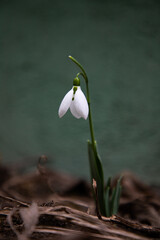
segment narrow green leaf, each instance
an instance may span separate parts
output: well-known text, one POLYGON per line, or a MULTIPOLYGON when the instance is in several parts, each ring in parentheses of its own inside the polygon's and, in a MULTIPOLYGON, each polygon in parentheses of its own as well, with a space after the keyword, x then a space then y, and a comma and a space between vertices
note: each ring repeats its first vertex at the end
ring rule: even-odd
MULTIPOLYGON (((96 157, 95 155, 98 170, 100 177, 103 182, 103 186, 104 184, 104 177, 102 164, 99 154, 98 156, 98 152, 96 152, 96 157)), ((95 144, 94 142, 95 146, 95 147, 97 151, 97 144, 95 140, 95 144)))
POLYGON ((97 181, 97 178, 99 178, 99 175, 97 169, 96 162, 94 154, 92 147, 92 143, 88 140, 88 153, 90 166, 91 176, 91 183, 93 178, 94 179, 97 181))
POLYGON ((110 207, 111 205, 110 210, 112 211, 110 211, 112 215, 113 213, 113 209, 115 196, 116 191, 115 186, 112 190, 112 193, 110 201, 110 207))
POLYGON ((118 210, 120 197, 121 189, 121 184, 120 186, 121 182, 121 178, 119 178, 117 182, 117 184, 115 188, 113 190, 112 200, 112 204, 110 205, 112 205, 111 209, 112 207, 111 211, 112 215, 113 215, 117 214, 118 210))
POLYGON ((109 187, 110 189, 111 183, 111 177, 109 177, 105 186, 105 192, 108 188, 109 187))
POLYGON ((109 185, 106 189, 106 196, 105 194, 106 198, 105 197, 106 200, 106 216, 109 217, 110 217, 110 188, 109 185))
POLYGON ((91 182, 94 178, 97 184, 97 190, 98 198, 101 214, 104 216, 106 216, 105 197, 104 190, 104 186, 103 171, 101 162, 99 157, 97 153, 96 156, 94 151, 93 150, 92 142, 88 141, 88 152, 90 165, 91 177, 91 182))

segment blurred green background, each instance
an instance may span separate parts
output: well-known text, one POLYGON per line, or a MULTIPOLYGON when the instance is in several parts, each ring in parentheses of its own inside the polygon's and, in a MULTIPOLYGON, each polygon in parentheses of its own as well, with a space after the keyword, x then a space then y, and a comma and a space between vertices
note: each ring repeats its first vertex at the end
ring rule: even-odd
MULTIPOLYGON (((66 0, 0 0, 0 155, 3 162, 26 169, 37 164, 38 157, 42 154, 46 154, 49 158, 49 164, 53 168, 87 178, 89 173, 86 141, 89 137, 88 121, 75 119, 69 112, 60 120, 57 114, 58 108, 63 97, 72 86, 72 81, 78 71, 77 67, 68 59, 68 54, 78 59, 84 67, 88 75, 91 95, 92 112, 94 120, 95 133, 104 167, 106 177, 119 173, 124 170, 130 170, 138 175, 145 181, 152 183, 160 183, 160 67, 160 0, 154 0, 66 0)), ((82 81, 82 88, 85 93, 85 86, 82 81)))

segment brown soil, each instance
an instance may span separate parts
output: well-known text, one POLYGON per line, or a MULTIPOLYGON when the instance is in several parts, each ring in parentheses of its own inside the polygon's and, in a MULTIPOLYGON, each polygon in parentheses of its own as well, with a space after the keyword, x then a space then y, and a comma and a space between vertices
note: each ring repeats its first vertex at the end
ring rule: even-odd
POLYGON ((0 166, 0 240, 9 240, 16 239, 23 240, 30 239, 34 240, 39 239, 45 240, 56 239, 60 240, 71 239, 79 240, 84 239, 106 239, 115 240, 126 239, 130 240, 155 239, 160 239, 160 188, 146 185, 131 173, 124 173, 122 183, 122 191, 119 210, 118 214, 109 218, 101 217, 101 220, 96 216, 95 209, 95 205, 93 200, 89 183, 82 179, 75 178, 71 176, 54 171, 49 170, 41 164, 39 164, 36 172, 25 175, 16 174, 4 166, 0 166))

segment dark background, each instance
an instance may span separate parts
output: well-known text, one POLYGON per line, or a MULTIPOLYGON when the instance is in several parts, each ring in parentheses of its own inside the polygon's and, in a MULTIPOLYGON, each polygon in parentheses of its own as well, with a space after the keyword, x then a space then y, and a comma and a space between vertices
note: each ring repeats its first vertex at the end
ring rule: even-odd
MULTIPOLYGON (((49 158, 50 167, 88 178, 89 172, 86 141, 89 137, 88 121, 76 119, 69 113, 59 120, 57 113, 62 98, 72 86, 72 81, 78 71, 77 67, 68 59, 68 54, 78 59, 84 67, 88 75, 91 95, 92 109, 94 121, 95 133, 103 163, 106 177, 116 174, 124 170, 131 170, 144 180, 151 183, 160 183, 160 129, 160 13, 160 0, 83 0, 79 1, 73 0, 26 0, 1 0, 0 5, 0 151, 1 161, 26 170, 32 166, 36 166, 38 157, 42 154, 46 154, 49 158)), ((85 93, 85 86, 82 81, 82 88, 85 93)))

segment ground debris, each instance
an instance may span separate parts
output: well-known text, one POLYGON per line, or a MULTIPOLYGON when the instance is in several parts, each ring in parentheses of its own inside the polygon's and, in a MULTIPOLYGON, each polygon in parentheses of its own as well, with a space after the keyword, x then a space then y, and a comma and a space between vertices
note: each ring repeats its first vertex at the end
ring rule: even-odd
POLYGON ((88 183, 83 180, 76 179, 69 176, 64 176, 55 171, 51 171, 47 174, 46 168, 43 174, 37 172, 21 176, 12 176, 7 180, 2 182, 0 194, 0 240, 16 240, 18 235, 22 237, 18 239, 33 240, 40 239, 45 240, 55 239, 62 240, 84 240, 95 239, 99 240, 103 239, 116 240, 133 240, 160 239, 160 196, 149 186, 144 184, 136 178, 133 174, 127 173, 124 174, 122 183, 123 189, 120 201, 120 207, 118 215, 108 218, 102 217, 100 220, 96 215, 95 206, 88 183), (68 178, 68 188, 60 188, 68 178), (33 230, 29 228, 30 221, 34 222, 33 230), (27 234, 24 235, 27 226, 27 234), (37 205, 32 206, 33 202, 37 205), (8 220, 10 215, 10 221, 8 220))

